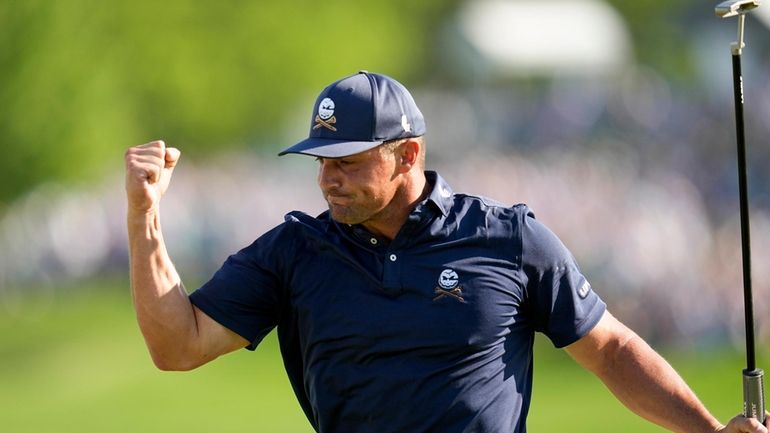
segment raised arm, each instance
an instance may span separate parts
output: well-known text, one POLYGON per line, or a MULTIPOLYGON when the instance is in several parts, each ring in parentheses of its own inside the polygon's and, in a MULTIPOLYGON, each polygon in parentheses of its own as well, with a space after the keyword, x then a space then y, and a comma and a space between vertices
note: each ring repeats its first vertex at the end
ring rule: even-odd
POLYGON ((767 429, 755 420, 737 416, 725 427, 706 409, 686 383, 666 361, 635 333, 616 319, 607 311, 595 328, 582 338, 566 348, 571 357, 585 368, 597 375, 617 398, 631 410, 642 417, 674 432, 688 433, 727 432, 766 433, 767 429))
POLYGON ((162 370, 188 370, 199 366, 221 355, 246 346, 248 341, 218 323, 192 305, 165 247, 160 224, 159 205, 161 198, 167 189, 174 169, 180 157, 180 151, 172 147, 166 148, 164 141, 156 141, 130 148, 125 154, 127 199, 128 203, 127 220, 130 261, 130 275, 133 300, 139 325, 155 365, 162 370))

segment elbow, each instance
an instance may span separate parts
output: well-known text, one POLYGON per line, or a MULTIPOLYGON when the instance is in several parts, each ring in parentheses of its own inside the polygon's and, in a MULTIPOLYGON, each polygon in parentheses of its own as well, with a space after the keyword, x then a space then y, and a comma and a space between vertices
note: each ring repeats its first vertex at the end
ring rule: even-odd
POLYGON ((170 362, 166 360, 153 358, 153 362, 155 366, 158 370, 166 372, 173 371, 191 371, 194 367, 179 363, 170 362))
POLYGON ((169 338, 158 338, 156 334, 147 332, 143 332, 146 347, 154 365, 158 370, 165 371, 187 371, 192 370, 203 364, 202 357, 196 349, 196 347, 187 342, 187 339, 177 334, 169 338))
POLYGON ((168 354, 160 353, 157 351, 150 350, 150 353, 153 363, 158 370, 163 371, 189 371, 199 367, 202 363, 193 361, 190 357, 178 356, 171 356, 168 354))

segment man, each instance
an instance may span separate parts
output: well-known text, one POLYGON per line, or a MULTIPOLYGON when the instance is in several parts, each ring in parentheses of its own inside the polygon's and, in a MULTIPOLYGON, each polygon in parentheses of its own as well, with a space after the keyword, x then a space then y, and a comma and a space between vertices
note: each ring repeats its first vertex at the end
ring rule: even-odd
POLYGON ((640 338, 612 316, 582 274, 567 248, 522 205, 507 207, 484 198, 454 193, 437 173, 424 170, 426 122, 406 88, 389 77, 364 71, 326 86, 315 103, 309 137, 282 152, 316 156, 319 164, 318 183, 329 209, 317 217, 291 211, 283 223, 259 237, 254 243, 228 258, 211 280, 188 297, 163 244, 158 207, 181 153, 160 140, 130 149, 126 154, 128 214, 132 291, 139 324, 155 364, 162 370, 190 370, 238 348, 254 349, 268 332, 276 326, 286 370, 299 401, 313 427, 322 433, 341 432, 524 432, 532 385, 532 346, 535 331, 543 332, 580 364, 597 375, 622 402, 638 414, 675 432, 768 432, 757 420, 736 416, 724 427, 709 413, 675 371, 640 338))

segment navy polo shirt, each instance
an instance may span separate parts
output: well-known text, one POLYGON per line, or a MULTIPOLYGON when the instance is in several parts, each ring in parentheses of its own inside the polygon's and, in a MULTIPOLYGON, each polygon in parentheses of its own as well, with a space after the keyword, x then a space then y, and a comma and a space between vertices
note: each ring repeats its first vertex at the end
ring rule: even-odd
POLYGON ((292 387, 311 424, 320 433, 523 432, 532 389, 532 350, 535 331, 545 333, 558 348, 572 343, 592 329, 606 309, 601 299, 594 293, 567 249, 524 205, 505 206, 477 196, 454 193, 437 173, 426 172, 433 189, 428 198, 416 206, 396 238, 389 242, 358 227, 335 223, 326 212, 314 218, 298 211, 287 214, 284 222, 226 260, 210 281, 190 295, 192 302, 209 316, 250 341, 251 350, 276 326, 281 352, 292 387))

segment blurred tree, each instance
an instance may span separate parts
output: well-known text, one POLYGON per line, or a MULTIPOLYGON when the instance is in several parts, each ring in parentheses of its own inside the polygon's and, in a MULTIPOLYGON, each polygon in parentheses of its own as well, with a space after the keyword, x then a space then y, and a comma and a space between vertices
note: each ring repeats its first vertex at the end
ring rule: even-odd
POLYGON ((224 148, 265 143, 279 134, 287 111, 332 80, 365 68, 412 80, 431 62, 432 30, 443 15, 451 11, 456 1, 430 0, 395 0, 364 2, 349 0, 268 2, 264 1, 197 2, 189 0, 123 2, 10 0, 0 2, 0 161, 0 204, 6 203, 38 183, 48 181, 92 181, 119 165, 124 148, 159 137, 185 149, 186 155, 204 155, 224 148))

